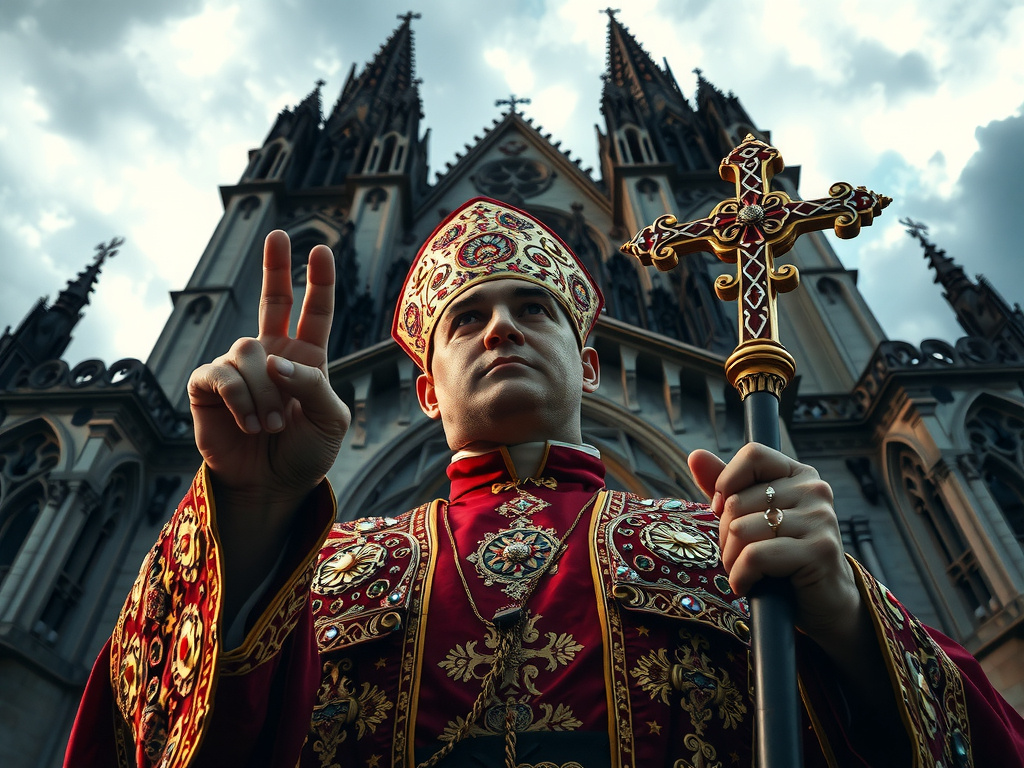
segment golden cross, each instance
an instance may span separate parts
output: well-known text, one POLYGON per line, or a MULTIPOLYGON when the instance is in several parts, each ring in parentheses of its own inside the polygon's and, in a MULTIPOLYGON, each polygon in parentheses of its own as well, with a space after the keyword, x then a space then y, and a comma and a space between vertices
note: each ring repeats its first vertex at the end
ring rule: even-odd
POLYGON ((715 282, 716 295, 725 302, 740 299, 738 306, 739 344, 725 364, 726 376, 744 399, 752 391, 770 391, 778 397, 795 373, 795 362, 779 341, 776 304, 776 295, 794 289, 800 280, 797 268, 792 265, 775 266, 775 260, 790 250, 800 234, 833 226, 839 238, 852 238, 891 202, 891 198, 842 182, 831 185, 829 197, 813 200, 793 200, 784 192, 770 190, 771 178, 785 167, 778 150, 750 134, 721 161, 719 173, 723 180, 735 182, 736 197, 720 202, 706 218, 682 223, 668 213, 635 235, 620 250, 664 272, 677 266, 681 254, 711 250, 724 262, 737 264, 736 275, 721 275, 715 282))

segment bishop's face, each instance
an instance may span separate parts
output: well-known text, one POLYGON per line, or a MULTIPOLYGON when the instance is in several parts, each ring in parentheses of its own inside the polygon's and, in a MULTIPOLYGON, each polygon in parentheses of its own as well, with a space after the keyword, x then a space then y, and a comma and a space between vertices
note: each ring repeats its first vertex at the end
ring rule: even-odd
POLYGON ((473 285, 447 306, 434 332, 429 370, 416 381, 420 405, 430 418, 441 418, 451 449, 546 440, 580 442, 580 406, 582 393, 595 391, 599 382, 599 366, 596 352, 590 348, 579 349, 573 327, 556 299, 549 291, 529 282, 515 279, 501 279, 473 285))

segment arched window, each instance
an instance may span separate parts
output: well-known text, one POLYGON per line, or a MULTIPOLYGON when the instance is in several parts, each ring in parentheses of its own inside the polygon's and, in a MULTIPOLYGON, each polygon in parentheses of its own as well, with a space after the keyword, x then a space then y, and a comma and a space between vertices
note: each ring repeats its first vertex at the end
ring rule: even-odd
POLYGON ((970 412, 965 424, 978 469, 993 499, 999 507, 1019 542, 1024 543, 1024 437, 1024 415, 1018 409, 1008 405, 1006 409, 995 406, 990 402, 976 407, 970 412))
POLYGON ((636 128, 630 127, 625 130, 626 139, 629 149, 630 161, 634 163, 641 163, 645 162, 643 151, 641 147, 639 132, 636 128))
POLYGON ((650 178, 644 177, 637 182, 636 187, 637 191, 646 198, 647 202, 653 203, 656 195, 660 194, 660 187, 657 182, 650 178))
POLYGON ((212 300, 206 295, 202 295, 192 300, 186 307, 185 316, 188 321, 196 325, 200 324, 212 308, 212 300))
POLYGON ((1024 492, 1021 488, 1019 476, 1002 468, 990 466, 983 468, 982 476, 993 498, 1001 510, 1019 542, 1024 544, 1024 492))
POLYGON ((255 178, 269 178, 276 160, 281 149, 281 143, 275 143, 266 148, 255 173, 255 178))
POLYGON ((838 303, 842 300, 842 288, 836 280, 830 277, 826 276, 821 278, 817 282, 817 289, 825 298, 828 303, 834 305, 838 303))
POLYGON ((918 519, 928 533, 937 556, 968 611, 977 621, 986 618, 991 611, 992 593, 984 577, 973 549, 967 543, 959 525, 950 512, 936 486, 918 456, 903 446, 897 450, 896 462, 903 491, 918 519))
POLYGON ((40 419, 0 435, 0 583, 11 569, 38 516, 49 499, 48 474, 58 463, 60 456, 60 444, 52 429, 40 419))
POLYGON ((99 558, 104 547, 130 503, 134 472, 131 468, 115 472, 111 477, 96 507, 88 511, 88 519, 57 578, 52 593, 34 627, 34 632, 51 644, 55 642, 66 619, 81 598, 87 580, 99 558))
POLYGON ((383 145, 383 149, 378 170, 385 173, 390 171, 396 145, 396 139, 394 135, 390 135, 386 137, 383 145))

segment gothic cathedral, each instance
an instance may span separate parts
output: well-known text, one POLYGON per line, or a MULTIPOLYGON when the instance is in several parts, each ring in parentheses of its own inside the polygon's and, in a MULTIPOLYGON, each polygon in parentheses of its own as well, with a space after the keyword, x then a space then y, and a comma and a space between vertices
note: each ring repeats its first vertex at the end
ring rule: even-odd
MULTIPOLYGON (((413 388, 417 370, 389 336, 394 303, 416 249, 447 213, 472 196, 487 195, 523 208, 549 224, 578 253, 607 296, 607 306, 591 339, 604 364, 602 387, 583 401, 584 440, 599 448, 609 470, 609 485, 645 496, 702 497, 686 470, 686 454, 699 446, 730 456, 743 441, 742 407, 723 375, 723 362, 736 343, 736 309, 715 299, 713 282, 726 268, 710 254, 699 254, 668 274, 646 269, 619 252, 619 245, 662 213, 698 219, 734 190, 716 174, 720 159, 748 133, 769 141, 740 104, 697 73, 696 93, 688 99, 667 67, 659 66, 610 12, 597 172, 585 168, 520 111, 516 100, 442 173, 430 181, 409 14, 360 73, 353 67, 336 101, 325 116, 319 84, 298 106, 281 111, 260 149, 252 150, 238 183, 221 188, 224 212, 187 285, 173 294, 173 311, 148 360, 68 364, 60 358, 114 241, 49 306, 42 300, 0 342, 0 765, 22 768, 58 766, 83 685, 147 551, 198 467, 185 390, 189 373, 255 329, 263 238, 272 228, 286 229, 294 243, 294 286, 301 299, 305 277, 304 255, 318 242, 333 247, 339 278, 331 345, 330 381, 353 411, 353 425, 330 476, 342 519, 397 513, 446 492, 448 452, 440 426, 420 413, 413 388)), ((915 225, 910 227, 966 334, 954 343, 931 339, 918 345, 886 339, 848 271, 819 232, 802 237, 787 257, 802 273, 802 288, 786 295, 780 333, 799 370, 782 401, 784 451, 818 468, 834 488, 847 548, 920 617, 972 650, 1008 701, 1024 710, 1024 317, 981 278, 973 281, 915 225)), ((774 179, 776 187, 797 199, 798 169, 789 168, 774 179)))

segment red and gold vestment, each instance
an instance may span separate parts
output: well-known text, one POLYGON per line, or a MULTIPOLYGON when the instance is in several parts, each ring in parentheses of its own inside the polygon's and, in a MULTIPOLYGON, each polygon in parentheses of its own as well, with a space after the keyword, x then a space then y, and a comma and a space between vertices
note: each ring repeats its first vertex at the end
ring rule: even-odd
MULTIPOLYGON (((215 508, 203 469, 147 558, 87 686, 65 765, 348 767, 415 766, 461 729, 469 733, 440 765, 503 764, 506 722, 515 723, 518 763, 531 767, 751 766, 753 713, 748 683, 748 614, 745 601, 731 593, 717 546, 717 521, 706 505, 602 490, 605 470, 599 458, 577 448, 551 444, 532 478, 517 478, 505 450, 459 458, 450 465, 451 496, 397 516, 334 524, 334 499, 326 483, 310 499, 273 584, 256 608, 241 646, 223 650, 222 577, 215 508), (521 644, 474 723, 465 724, 494 660, 498 634, 490 618, 525 599, 521 644)), ((1024 765, 1021 718, 994 692, 970 654, 915 620, 881 584, 854 563, 860 589, 869 605, 917 766, 1024 765)), ((807 712, 806 765, 879 765, 887 745, 874 743, 868 719, 852 719, 828 662, 812 643, 801 637, 801 690, 807 712)))

